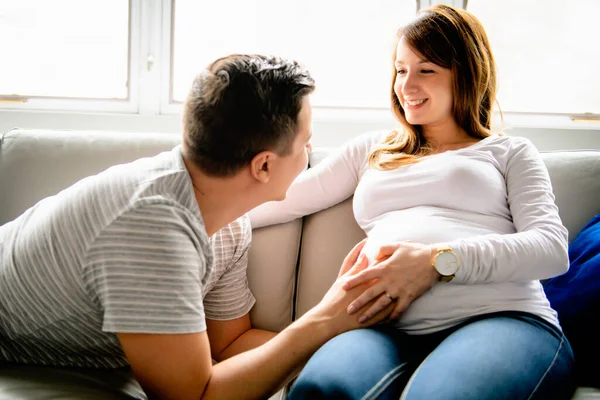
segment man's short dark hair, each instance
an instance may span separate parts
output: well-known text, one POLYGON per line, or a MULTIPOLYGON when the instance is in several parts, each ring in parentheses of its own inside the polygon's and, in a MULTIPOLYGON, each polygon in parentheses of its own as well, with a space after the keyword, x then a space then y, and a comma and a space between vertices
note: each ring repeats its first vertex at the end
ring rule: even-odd
POLYGON ((223 177, 232 175, 244 166, 249 164, 253 157, 262 151, 271 150, 281 155, 289 154, 298 130, 298 115, 302 107, 302 98, 314 91, 314 82, 307 69, 298 63, 277 57, 270 57, 259 55, 231 55, 215 61, 196 77, 185 103, 183 119, 183 137, 186 155, 207 174, 223 177))

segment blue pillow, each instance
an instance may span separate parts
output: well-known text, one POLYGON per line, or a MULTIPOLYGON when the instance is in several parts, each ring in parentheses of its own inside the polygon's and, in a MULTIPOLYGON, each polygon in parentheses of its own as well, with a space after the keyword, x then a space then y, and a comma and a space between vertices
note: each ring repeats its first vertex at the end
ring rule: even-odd
POLYGON ((569 253, 570 267, 568 272, 560 276, 550 279, 545 283, 544 288, 551 305, 557 312, 563 330, 570 342, 574 351, 578 382, 578 385, 600 387, 600 374, 597 370, 600 359, 600 347, 598 329, 600 322, 600 213, 588 223, 572 242, 569 247, 569 253))

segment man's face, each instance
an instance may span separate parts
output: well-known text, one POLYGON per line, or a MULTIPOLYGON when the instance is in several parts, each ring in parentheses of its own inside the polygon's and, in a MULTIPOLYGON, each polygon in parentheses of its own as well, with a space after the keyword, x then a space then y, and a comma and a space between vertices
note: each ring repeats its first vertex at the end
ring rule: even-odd
POLYGON ((271 188, 273 195, 273 200, 281 200, 285 199, 287 191, 294 180, 306 167, 308 163, 308 154, 311 150, 312 124, 312 109, 309 96, 304 96, 301 110, 298 116, 298 129, 295 140, 292 145, 292 151, 288 155, 279 157, 273 167, 271 183, 271 188))

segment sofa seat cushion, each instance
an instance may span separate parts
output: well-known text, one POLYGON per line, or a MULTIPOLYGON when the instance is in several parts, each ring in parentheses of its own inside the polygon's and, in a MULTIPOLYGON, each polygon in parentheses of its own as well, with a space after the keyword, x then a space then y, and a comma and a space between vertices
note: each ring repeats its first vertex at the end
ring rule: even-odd
POLYGON ((116 399, 123 400, 147 398, 128 367, 115 370, 100 370, 84 368, 56 368, 39 366, 21 365, 0 362, 0 400, 65 399, 108 400, 116 399))
MULTIPOLYGON (((103 370, 76 368, 57 368, 37 366, 20 365, 0 362, 0 400, 37 400, 42 399, 65 400, 128 400, 137 399, 144 400, 148 398, 135 379, 132 372, 128 367, 114 370, 103 370)), ((269 398, 269 400, 281 400, 285 398, 285 391, 281 390, 269 398)))
POLYGON ((598 367, 600 356, 600 344, 597 339, 597 327, 600 314, 600 213, 586 225, 569 246, 570 269, 567 273, 549 280, 545 283, 545 290, 552 307, 557 311, 561 325, 573 348, 578 374, 579 383, 600 388, 600 373, 598 367))

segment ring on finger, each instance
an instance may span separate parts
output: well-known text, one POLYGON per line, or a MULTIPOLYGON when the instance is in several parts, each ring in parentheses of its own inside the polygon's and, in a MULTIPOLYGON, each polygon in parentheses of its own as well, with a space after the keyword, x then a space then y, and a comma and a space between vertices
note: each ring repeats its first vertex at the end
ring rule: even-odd
POLYGON ((395 297, 394 299, 389 293, 385 292, 385 294, 392 302, 395 301, 395 297))

